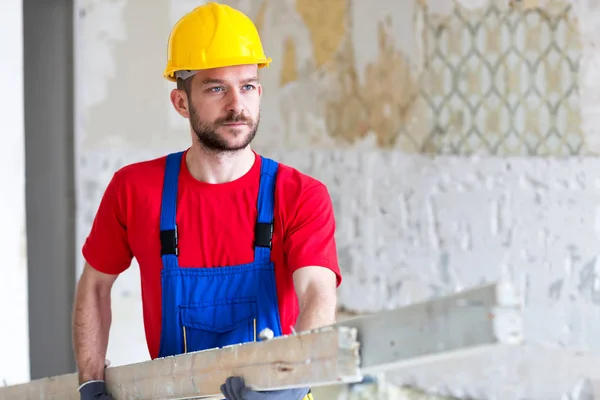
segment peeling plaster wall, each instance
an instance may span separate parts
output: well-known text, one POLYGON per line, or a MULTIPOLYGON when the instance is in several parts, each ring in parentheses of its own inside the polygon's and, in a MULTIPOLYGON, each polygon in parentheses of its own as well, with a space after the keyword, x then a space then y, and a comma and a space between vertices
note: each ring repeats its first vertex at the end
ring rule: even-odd
MULTIPOLYGON (((591 0, 519 2, 495 0, 380 1, 373 8, 368 1, 228 0, 255 19, 273 65, 260 73, 264 89, 261 125, 254 148, 323 180, 331 190, 338 222, 338 246, 345 280, 340 290, 340 306, 351 312, 369 312, 451 292, 503 277, 513 280, 526 295, 526 338, 551 345, 600 350, 600 207, 600 161, 594 157, 600 149, 600 55, 594 48, 600 35, 600 3, 591 0)), ((79 0, 77 17, 78 191, 78 247, 83 243, 103 191, 113 172, 123 165, 189 146, 186 121, 178 117, 167 102, 171 85, 161 78, 169 29, 181 15, 202 1, 171 0, 148 7, 140 0, 79 0)), ((147 358, 142 327, 138 272, 135 263, 116 283, 109 358, 115 365, 147 358)))
POLYGON ((0 119, 2 126, 0 132, 3 148, 3 154, 0 158, 0 220, 7 229, 0 230, 0 252, 2 256, 0 287, 0 303, 2 307, 2 322, 0 326, 0 385, 21 383, 29 381, 29 337, 27 311, 27 272, 25 226, 25 175, 23 107, 23 77, 22 2, 18 0, 3 0, 0 5, 0 89, 4 95, 0 97, 0 119))

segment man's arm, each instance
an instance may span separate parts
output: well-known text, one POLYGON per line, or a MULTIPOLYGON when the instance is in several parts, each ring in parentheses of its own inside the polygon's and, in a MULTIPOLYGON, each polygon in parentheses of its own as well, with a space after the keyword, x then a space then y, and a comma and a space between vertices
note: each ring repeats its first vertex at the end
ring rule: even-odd
POLYGON ((295 328, 297 332, 309 330, 335 323, 337 300, 337 295, 336 288, 337 278, 335 273, 331 269, 318 266, 307 266, 296 270, 293 275, 294 285, 297 294, 299 305, 299 314, 295 328))
MULTIPOLYGON (((303 191, 293 206, 292 217, 288 222, 284 242, 284 250, 288 267, 292 275, 294 288, 299 304, 299 314, 294 327, 295 332, 305 331, 329 325, 335 322, 337 299, 336 289, 341 281, 339 270, 335 240, 335 221, 332 204, 326 187, 322 184, 317 184, 303 191)), ((309 387, 265 392, 257 392, 248 388, 241 377, 230 377, 221 388, 221 392, 230 400, 237 399, 261 399, 265 400, 304 399, 309 391, 309 387)))
POLYGON ((94 380, 104 380, 105 359, 111 322, 111 301, 110 296, 112 286, 118 275, 110 275, 99 272, 86 263, 81 277, 77 285, 72 323, 74 348, 80 384, 94 380))
POLYGON ((341 274, 339 269, 335 236, 336 225, 332 202, 326 186, 322 184, 316 184, 304 190, 298 199, 293 212, 294 218, 290 220, 287 229, 284 245, 288 267, 292 273, 294 288, 298 299, 299 313, 294 329, 298 331, 305 331, 335 323, 337 300, 337 288, 341 282, 341 274))
POLYGON ((77 284, 72 321, 72 337, 80 385, 79 390, 81 400, 112 400, 113 398, 108 394, 104 380, 105 359, 107 350, 111 320, 111 289, 119 274, 129 267, 133 256, 128 237, 127 226, 129 222, 127 206, 129 203, 127 187, 133 180, 122 170, 116 172, 105 190, 88 236, 82 249, 82 254, 86 262, 83 273, 77 284))

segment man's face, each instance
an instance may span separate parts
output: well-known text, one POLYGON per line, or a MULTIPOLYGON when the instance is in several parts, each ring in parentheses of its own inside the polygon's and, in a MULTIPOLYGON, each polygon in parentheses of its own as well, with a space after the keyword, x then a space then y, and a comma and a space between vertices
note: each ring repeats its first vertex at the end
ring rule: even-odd
POLYGON ((218 152, 233 152, 245 148, 253 139, 257 131, 260 115, 260 99, 262 90, 258 82, 258 69, 256 65, 243 65, 198 71, 195 76, 191 77, 191 88, 189 106, 189 116, 190 124, 198 140, 205 148, 218 152))

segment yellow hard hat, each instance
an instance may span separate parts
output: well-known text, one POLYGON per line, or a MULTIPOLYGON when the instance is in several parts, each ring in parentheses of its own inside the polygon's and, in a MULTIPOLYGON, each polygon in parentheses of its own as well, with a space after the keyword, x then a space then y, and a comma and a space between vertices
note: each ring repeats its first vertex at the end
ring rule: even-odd
POLYGON ((252 20, 243 13, 227 5, 211 2, 204 5, 197 7, 180 19, 173 28, 169 37, 167 63, 163 76, 170 81, 176 81, 175 72, 180 71, 190 71, 228 66, 250 64, 256 64, 261 68, 269 65, 272 60, 265 56, 258 32, 252 20))

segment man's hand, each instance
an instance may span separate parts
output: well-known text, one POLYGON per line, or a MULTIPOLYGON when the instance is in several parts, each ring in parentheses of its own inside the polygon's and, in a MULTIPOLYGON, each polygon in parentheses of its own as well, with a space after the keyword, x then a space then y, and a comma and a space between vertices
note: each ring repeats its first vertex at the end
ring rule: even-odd
POLYGON ((86 382, 79 387, 80 397, 81 400, 115 400, 106 390, 106 386, 104 381, 100 380, 95 380, 86 382))
POLYGON ((229 377, 220 389, 226 400, 301 400, 306 396, 309 390, 308 388, 291 389, 259 392, 251 389, 246 386, 242 377, 229 377))

